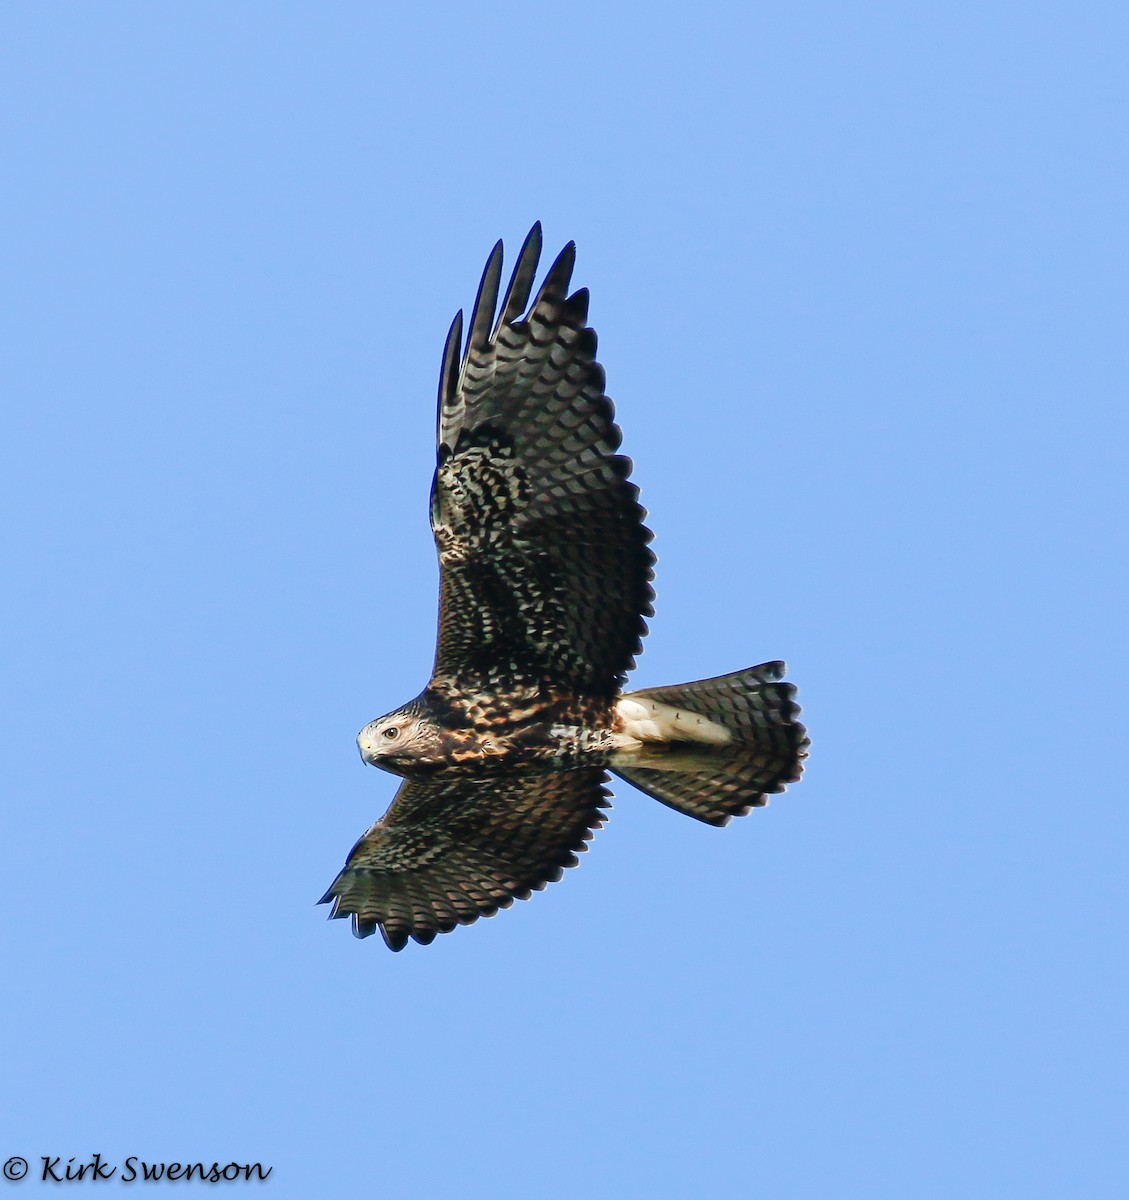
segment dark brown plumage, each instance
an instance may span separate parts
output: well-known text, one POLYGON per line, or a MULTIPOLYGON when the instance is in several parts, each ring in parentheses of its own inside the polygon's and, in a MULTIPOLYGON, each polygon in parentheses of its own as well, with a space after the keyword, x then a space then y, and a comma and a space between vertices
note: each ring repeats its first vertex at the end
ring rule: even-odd
POLYGON ((416 700, 365 727, 358 739, 364 760, 405 778, 389 811, 358 842, 323 899, 363 937, 379 929, 393 950, 493 913, 559 877, 604 819, 609 768, 665 803, 710 824, 723 824, 798 778, 808 743, 789 684, 779 683, 784 664, 772 663, 718 679, 622 695, 652 611, 653 554, 628 459, 617 453, 621 439, 587 319, 588 293, 567 294, 575 253, 571 242, 559 255, 529 307, 542 241, 538 224, 526 239, 495 322, 502 262, 500 241, 488 259, 463 349, 461 312, 452 324, 442 360, 431 518, 441 569, 439 628, 433 679, 416 700))
POLYGON ((457 694, 549 682, 568 692, 614 698, 632 666, 653 608, 651 533, 643 525, 637 487, 627 482, 631 461, 617 454, 621 439, 610 400, 603 394, 604 370, 595 360, 597 338, 587 325, 588 291, 566 295, 576 252, 570 242, 552 265, 526 319, 518 319, 527 304, 542 241, 537 225, 523 247, 496 326, 493 322, 502 262, 502 243, 494 246, 479 290, 461 367, 458 371, 461 313, 448 335, 439 395, 437 470, 432 495, 432 520, 442 573, 438 646, 432 686, 457 694))
POLYGON ((577 864, 575 854, 603 821, 607 804, 606 773, 599 767, 558 772, 473 776, 435 774, 403 783, 387 816, 369 831, 349 855, 350 866, 334 885, 335 915, 353 913, 355 932, 363 938, 379 928, 390 948, 401 949, 410 935, 425 945, 437 934, 495 912, 560 878, 564 868, 577 864))

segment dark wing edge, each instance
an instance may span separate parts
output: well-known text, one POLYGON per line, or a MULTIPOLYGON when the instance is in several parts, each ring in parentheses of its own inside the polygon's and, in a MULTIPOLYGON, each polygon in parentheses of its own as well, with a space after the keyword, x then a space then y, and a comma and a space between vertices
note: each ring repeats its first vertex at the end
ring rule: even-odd
POLYGON ((461 312, 452 324, 444 350, 437 411, 438 465, 433 493, 432 523, 444 572, 435 676, 459 674, 469 647, 481 656, 489 632, 505 627, 506 644, 495 648, 519 666, 522 642, 554 652, 541 656, 560 660, 565 646, 580 657, 563 668, 568 683, 582 690, 614 694, 634 666, 653 611, 653 554, 637 487, 629 481, 631 459, 617 453, 622 439, 611 400, 604 394, 605 372, 596 359, 597 337, 588 324, 588 289, 568 293, 576 255, 572 241, 556 257, 524 318, 541 253, 542 233, 538 222, 524 241, 499 310, 503 244, 497 242, 485 266, 464 344, 461 312), (521 602, 511 607, 506 595, 526 599, 534 586, 545 587, 544 567, 557 579, 557 627, 520 630, 521 602), (452 528, 460 531, 458 545, 444 542, 452 528), (511 543, 494 535, 504 528, 516 535, 511 543), (496 619, 480 622, 473 613, 476 607, 496 619), (448 580, 449 569, 462 577, 448 580))
MULTIPOLYGON (((465 353, 462 345, 463 311, 456 313, 445 342, 440 379, 437 412, 437 446, 447 442, 455 421, 464 415, 465 409, 459 398, 459 389, 466 373, 472 350, 485 353, 503 327, 518 320, 527 306, 543 245, 541 223, 536 222, 525 239, 509 283, 496 324, 491 328, 496 307, 503 259, 503 241, 497 241, 488 259, 475 301, 465 353)), ((575 255, 575 244, 570 242, 565 249, 575 255)))
POLYGON ((610 796, 606 773, 598 767, 557 773, 468 778, 434 776, 404 781, 387 813, 353 846, 344 868, 319 902, 333 904, 330 919, 351 917, 353 935, 364 939, 379 930, 390 949, 400 951, 410 938, 426 946, 439 934, 489 916, 559 879, 605 820, 610 796))

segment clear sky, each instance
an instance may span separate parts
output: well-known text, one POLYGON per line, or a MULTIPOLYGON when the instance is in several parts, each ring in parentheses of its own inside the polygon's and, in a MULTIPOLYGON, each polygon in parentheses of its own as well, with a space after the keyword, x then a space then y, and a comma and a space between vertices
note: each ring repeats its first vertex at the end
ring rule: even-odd
POLYGON ((3 145, 2 723, 3 1085, 0 1157, 170 1161, 262 1162, 271 1196, 910 1198, 1125 1197, 1126 589, 1126 8, 1110 3, 771 3, 747 4, 5 4, 0 20, 3 145), (787 658, 814 741, 808 777, 785 797, 720 831, 695 824, 619 783, 611 821, 566 880, 490 920, 395 956, 314 906, 355 840, 389 803, 395 780, 360 763, 355 731, 423 686, 433 655, 436 570, 426 515, 441 340, 499 235, 512 255, 535 218, 544 221, 547 256, 571 239, 659 557, 657 613, 634 682, 659 685, 787 658))

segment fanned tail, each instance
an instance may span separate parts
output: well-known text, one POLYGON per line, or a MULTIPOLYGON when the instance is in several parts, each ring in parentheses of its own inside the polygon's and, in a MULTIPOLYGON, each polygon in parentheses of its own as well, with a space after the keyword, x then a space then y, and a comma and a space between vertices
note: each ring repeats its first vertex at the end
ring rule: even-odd
POLYGON ((779 682, 786 670, 784 662, 771 662, 720 677, 629 693, 621 698, 619 710, 627 733, 641 744, 618 753, 610 766, 616 773, 657 800, 699 820, 718 826, 767 802, 767 796, 800 779, 809 742, 804 726, 799 722, 794 685, 779 682))

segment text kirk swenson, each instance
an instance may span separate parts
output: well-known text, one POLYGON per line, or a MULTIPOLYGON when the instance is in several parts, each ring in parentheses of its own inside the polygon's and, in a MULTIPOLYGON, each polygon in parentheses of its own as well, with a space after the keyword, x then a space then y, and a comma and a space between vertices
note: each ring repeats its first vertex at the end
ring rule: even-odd
POLYGON ((260 1163, 214 1162, 149 1162, 137 1156, 130 1156, 120 1163, 112 1164, 103 1160, 101 1154, 95 1154, 91 1159, 81 1162, 73 1158, 41 1156, 40 1180, 47 1182, 91 1182, 115 1180, 121 1183, 170 1181, 183 1182, 195 1181, 209 1183, 266 1181, 271 1175, 274 1168, 260 1163))

